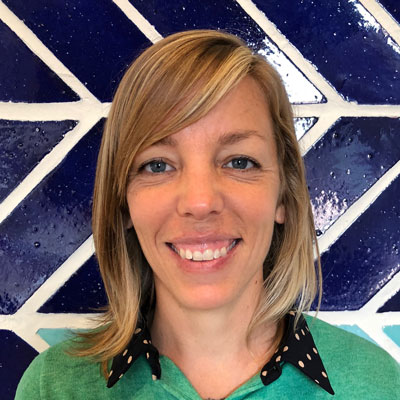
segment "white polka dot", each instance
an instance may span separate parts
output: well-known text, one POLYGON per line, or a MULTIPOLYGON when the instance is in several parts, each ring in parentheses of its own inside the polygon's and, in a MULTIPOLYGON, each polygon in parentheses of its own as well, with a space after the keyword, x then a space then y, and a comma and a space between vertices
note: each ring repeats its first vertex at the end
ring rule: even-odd
POLYGON ((274 353, 275 355, 279 350, 279 348, 277 348, 274 353))
POLYGON ((146 357, 148 360, 150 356, 148 352, 146 353, 146 357))
POLYGON ((306 328, 306 329, 309 333, 309 328, 307 327, 306 328))
POLYGON ((130 364, 132 361, 132 356, 129 356, 127 363, 130 364))
POLYGON ((311 356, 307 353, 306 355, 309 361, 310 359, 311 361, 311 356))
POLYGON ((121 374, 118 379, 121 379, 123 376, 123 374, 121 374))
POLYGON ((137 328, 134 333, 137 334, 141 332, 141 328, 137 328))
POLYGON ((294 311, 290 311, 289 313, 290 315, 295 316, 295 312, 294 311))
POLYGON ((300 340, 300 337, 296 332, 295 337, 297 340, 300 340))
POLYGON ((267 375, 267 371, 263 371, 262 374, 264 377, 267 375))
POLYGON ((113 371, 112 369, 109 373, 109 376, 110 378, 113 373, 113 371))
POLYGON ((123 353, 124 358, 125 357, 128 351, 128 349, 125 349, 123 353))
POLYGON ((286 346, 283 348, 283 352, 286 352, 288 350, 288 346, 286 346))
POLYGON ((313 350, 315 354, 318 354, 318 352, 316 348, 314 346, 313 350))
POLYGON ((327 378, 327 374, 323 371, 321 373, 323 377, 327 378))
POLYGON ((276 362, 280 362, 281 358, 281 356, 279 356, 276 358, 276 362))
POLYGON ((318 385, 320 382, 316 379, 315 380, 315 381, 318 385))
POLYGON ((305 335, 305 333, 303 329, 301 329, 301 333, 302 333, 304 337, 305 335))
POLYGON ((143 341, 144 344, 148 344, 148 342, 146 339, 144 340, 143 341))
POLYGON ((304 368, 304 364, 301 360, 299 361, 298 362, 299 366, 302 368, 304 368))
POLYGON ((157 379, 156 375, 152 374, 152 377, 153 381, 156 381, 157 379))

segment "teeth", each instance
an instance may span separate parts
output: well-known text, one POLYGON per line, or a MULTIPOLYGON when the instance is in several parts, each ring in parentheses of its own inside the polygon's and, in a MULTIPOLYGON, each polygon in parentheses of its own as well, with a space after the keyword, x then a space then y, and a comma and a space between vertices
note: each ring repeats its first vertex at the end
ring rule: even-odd
POLYGON ((192 259, 192 252, 190 250, 186 250, 185 254, 185 258, 188 259, 192 259))
POLYGON ((193 252, 188 249, 184 249, 180 248, 179 251, 175 246, 171 246, 174 251, 179 254, 181 258, 190 260, 199 261, 207 261, 220 258, 226 256, 229 251, 236 245, 237 241, 238 240, 234 240, 228 248, 224 247, 215 250, 207 249, 203 252, 197 251, 197 250, 193 252))

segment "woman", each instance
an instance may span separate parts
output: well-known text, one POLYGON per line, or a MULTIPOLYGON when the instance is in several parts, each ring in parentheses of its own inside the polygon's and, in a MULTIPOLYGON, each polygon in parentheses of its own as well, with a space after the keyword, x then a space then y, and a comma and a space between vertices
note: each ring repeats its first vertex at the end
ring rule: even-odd
POLYGON ((315 271, 313 249, 317 247, 303 165, 294 131, 291 108, 279 76, 262 57, 255 55, 236 37, 220 32, 199 30, 175 34, 151 46, 131 66, 120 83, 106 125, 98 161, 94 196, 93 229, 97 256, 109 300, 109 308, 97 330, 81 335, 71 348, 71 342, 53 347, 36 358, 20 383, 16 399, 35 398, 68 399, 72 398, 197 399, 329 398, 336 392, 337 399, 398 398, 400 375, 398 366, 384 351, 363 340, 314 319, 309 327, 302 314, 311 304, 321 283, 319 260, 315 271), (105 379, 101 378, 100 363, 105 379))

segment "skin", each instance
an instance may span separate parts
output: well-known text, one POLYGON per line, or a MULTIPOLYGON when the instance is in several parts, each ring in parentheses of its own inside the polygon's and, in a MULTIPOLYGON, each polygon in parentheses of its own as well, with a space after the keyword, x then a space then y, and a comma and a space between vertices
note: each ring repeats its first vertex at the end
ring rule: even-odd
POLYGON ((248 347, 246 341, 247 329, 262 289, 263 278, 262 267, 270 246, 275 222, 284 223, 284 207, 279 204, 279 168, 271 120, 262 91, 253 79, 246 77, 232 90, 202 119, 145 150, 136 157, 133 166, 133 177, 128 187, 127 198, 132 224, 136 231, 143 251, 154 273, 157 301, 154 320, 151 328, 153 341, 161 353, 171 358, 180 368, 202 397, 220 398, 227 395, 258 371, 274 351, 271 347, 276 331, 275 325, 261 327, 252 334, 248 347), (183 259, 171 249, 171 242, 176 248, 213 249, 232 243, 236 238, 238 243, 226 256, 210 261, 199 262, 183 259))

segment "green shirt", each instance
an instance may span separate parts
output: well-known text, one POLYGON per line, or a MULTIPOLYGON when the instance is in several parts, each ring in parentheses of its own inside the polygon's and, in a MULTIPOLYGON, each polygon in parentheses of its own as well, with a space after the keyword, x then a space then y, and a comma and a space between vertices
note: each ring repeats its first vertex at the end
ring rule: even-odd
MULTIPOLYGON (((282 365, 282 375, 269 385, 264 386, 258 374, 246 382, 231 394, 227 399, 332 399, 361 400, 376 399, 389 400, 400 399, 400 366, 388 353, 373 344, 359 337, 317 319, 309 323, 310 330, 325 366, 331 384, 335 392, 334 396, 330 395, 299 370, 289 363, 282 365)), ((38 356, 26 371, 17 389, 16 400, 49 399, 53 400, 72 399, 136 399, 141 400, 200 399, 198 394, 176 365, 168 357, 160 356, 162 374, 161 379, 154 381, 150 368, 144 356, 137 359, 120 381, 111 388, 106 388, 106 381, 101 374, 99 364, 91 363, 87 359, 71 357, 64 354, 69 342, 64 342, 49 349, 38 356)))

